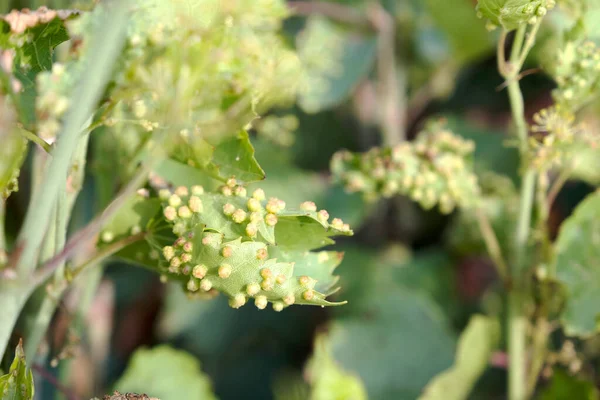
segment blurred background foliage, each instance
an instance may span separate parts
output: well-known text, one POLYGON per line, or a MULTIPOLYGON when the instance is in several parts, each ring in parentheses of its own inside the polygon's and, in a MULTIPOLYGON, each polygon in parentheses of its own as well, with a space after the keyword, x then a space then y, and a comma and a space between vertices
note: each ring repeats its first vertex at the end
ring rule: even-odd
MULTIPOLYGON (((329 181, 329 162, 337 150, 365 151, 383 142, 377 114, 381 106, 378 38, 365 22, 373 2, 365 0, 329 0, 328 5, 340 5, 319 13, 313 2, 289 2, 299 12, 285 21, 283 36, 311 68, 306 86, 295 107, 274 110, 260 119, 251 133, 256 155, 268 178, 259 187, 293 205, 309 199, 352 225, 357 235, 339 240, 334 249, 345 252, 345 260, 337 270, 342 290, 334 296, 349 303, 339 308, 293 307, 279 313, 247 306, 233 311, 223 297, 210 301, 190 301, 175 284, 162 284, 155 273, 116 262, 106 265, 98 291, 86 300, 90 309, 64 301, 54 318, 49 345, 54 357, 68 355, 58 368, 40 365, 46 376, 38 379, 36 391, 43 400, 60 394, 53 382, 53 375, 79 396, 98 395, 116 388, 123 391, 154 391, 164 399, 309 399, 341 399, 406 400, 418 398, 432 378, 442 372, 465 369, 456 359, 459 333, 469 325, 469 343, 492 337, 499 328, 483 321, 468 322, 477 311, 498 316, 502 304, 495 273, 481 247, 457 212, 445 217, 434 210, 426 211, 404 198, 391 198, 370 204, 329 181)), ((396 104, 404 114, 399 128, 410 140, 429 117, 445 116, 452 131, 476 142, 475 171, 490 171, 506 175, 516 184, 519 155, 506 139, 511 113, 496 67, 495 38, 475 16, 473 0, 381 0, 381 5, 396 26, 392 54, 400 97, 396 104)), ((115 169, 101 145, 92 139, 88 176, 75 208, 73 228, 80 227, 107 202, 102 191, 104 168, 115 169)), ((569 182, 559 196, 551 217, 554 231, 585 195, 596 188, 598 174, 569 182)), ((479 380, 475 371, 472 399, 503 399, 505 387, 505 363, 498 353, 479 380)), ((598 398, 594 387, 560 370, 548 378, 542 399, 562 399, 580 390, 576 398, 598 398)), ((522 81, 528 116, 551 103, 552 81, 538 71, 522 81)), ((88 8, 86 1, 0 0, 3 9, 45 6, 53 8, 88 8)), ((597 338, 575 344, 589 353, 597 374, 600 351, 597 338)), ((554 28, 566 24, 558 12, 541 34, 540 50, 554 28)), ((10 198, 11 209, 23 212, 28 193, 27 188, 10 198)), ((9 226, 17 227, 23 214, 8 215, 9 226)), ((199 183, 182 171, 180 184, 199 183)), ((499 225, 495 227, 501 239, 512 235, 499 225)), ((536 53, 532 64, 543 62, 543 49, 536 53)), ((423 398, 452 398, 429 392, 423 398)), ((597 163, 597 154, 590 154, 589 163, 597 163)))

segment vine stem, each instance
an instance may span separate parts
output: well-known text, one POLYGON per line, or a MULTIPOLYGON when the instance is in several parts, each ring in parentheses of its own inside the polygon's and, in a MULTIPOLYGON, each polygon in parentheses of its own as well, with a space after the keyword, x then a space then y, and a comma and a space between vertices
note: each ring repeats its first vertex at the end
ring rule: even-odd
POLYGON ((479 206, 476 210, 476 215, 478 222, 479 228, 482 234, 487 250, 487 251, 495 265, 500 278, 505 282, 507 281, 509 270, 502 254, 500 246, 496 235, 490 222, 488 217, 482 209, 479 206))

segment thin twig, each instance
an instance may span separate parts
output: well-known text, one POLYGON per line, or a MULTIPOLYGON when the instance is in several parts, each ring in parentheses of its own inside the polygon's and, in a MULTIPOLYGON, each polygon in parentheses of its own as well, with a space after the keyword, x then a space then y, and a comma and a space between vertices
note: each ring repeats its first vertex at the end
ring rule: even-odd
POLYGON ((505 54, 506 40, 508 33, 504 28, 500 35, 499 42, 497 46, 497 64, 499 72, 503 77, 507 72, 507 66, 505 54))
MULTIPOLYGON (((532 68, 527 70, 526 70, 516 76, 515 80, 519 81, 525 77, 539 72, 541 71, 541 68, 532 68)), ((497 93, 505 89, 510 83, 510 79, 507 79, 506 81, 499 85, 496 89, 497 93)))
POLYGON ((294 14, 307 16, 312 15, 322 15, 340 22, 356 25, 373 29, 371 22, 365 15, 354 8, 339 3, 312 1, 289 1, 288 6, 294 14))
POLYGON ((42 138, 20 126, 16 129, 24 138, 33 142, 43 148, 46 153, 50 153, 52 150, 52 145, 43 140, 42 138))
POLYGON ((508 277, 508 267, 502 255, 502 252, 497 237, 485 212, 479 207, 475 210, 479 226, 479 228, 482 234, 487 250, 495 265, 499 275, 504 282, 508 277))
POLYGON ((33 364, 31 368, 43 378, 51 384, 57 389, 65 395, 68 400, 80 400, 80 397, 75 394, 73 390, 60 383, 56 377, 42 366, 38 364, 33 364))

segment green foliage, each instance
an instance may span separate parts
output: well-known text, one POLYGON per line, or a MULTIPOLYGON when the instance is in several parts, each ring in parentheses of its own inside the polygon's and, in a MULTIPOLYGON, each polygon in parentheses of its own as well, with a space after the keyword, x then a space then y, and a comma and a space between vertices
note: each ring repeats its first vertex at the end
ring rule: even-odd
POLYGON ((211 383, 201 370, 200 364, 195 357, 166 345, 162 345, 151 349, 140 349, 134 353, 124 374, 115 385, 115 389, 125 392, 145 393, 150 396, 165 400, 175 400, 187 398, 202 400, 215 400, 216 396, 212 392, 211 383))
POLYGON ((25 355, 21 342, 17 345, 14 359, 7 374, 0 376, 0 398, 3 400, 32 400, 34 396, 34 384, 32 371, 26 366, 25 355))
POLYGON ((600 280, 600 270, 596 261, 600 256, 598 252, 600 248, 600 194, 596 193, 591 195, 577 207, 573 215, 564 222, 556 243, 556 253, 555 266, 558 279, 562 282, 568 293, 566 305, 562 315, 562 321, 566 331, 569 335, 590 336, 598 331, 600 316, 600 289, 597 284, 600 280))
POLYGON ((556 5, 556 0, 478 0, 477 7, 478 15, 488 19, 493 26, 500 26, 507 30, 513 30, 524 24, 530 23, 534 23, 556 5))
POLYGON ((426 386, 425 393, 418 399, 423 400, 433 400, 437 399, 452 400, 466 399, 477 381, 487 367, 492 353, 498 347, 500 336, 500 326, 497 320, 487 317, 474 315, 460 338, 457 349, 455 363, 450 369, 439 375, 426 386))
POLYGON ((17 131, 18 128, 14 127, 14 111, 5 98, 0 97, 0 126, 13 127, 8 129, 2 129, 0 132, 0 143, 3 143, 0 147, 0 201, 5 201, 11 193, 18 190, 18 179, 21 165, 24 159, 27 147, 26 142, 17 131))
POLYGON ((569 400, 575 398, 585 400, 598 400, 600 396, 597 389, 592 382, 569 375, 563 371, 559 370, 554 372, 550 385, 542 391, 539 397, 539 400, 569 400))
POLYGON ((367 396, 365 388, 359 378, 342 370, 336 363, 332 356, 329 342, 325 335, 321 335, 316 338, 313 354, 307 365, 307 374, 312 387, 310 397, 311 400, 366 400, 367 396))
POLYGON ((477 179, 472 170, 472 155, 474 148, 473 142, 458 137, 438 123, 431 123, 426 130, 422 131, 413 143, 402 143, 392 148, 375 148, 364 154, 355 154, 345 151, 336 154, 333 159, 331 168, 335 178, 344 184, 349 192, 362 192, 368 200, 374 200, 380 196, 391 197, 398 194, 407 195, 427 210, 439 204, 440 212, 449 213, 456 207, 472 207, 478 202, 479 190, 477 179))

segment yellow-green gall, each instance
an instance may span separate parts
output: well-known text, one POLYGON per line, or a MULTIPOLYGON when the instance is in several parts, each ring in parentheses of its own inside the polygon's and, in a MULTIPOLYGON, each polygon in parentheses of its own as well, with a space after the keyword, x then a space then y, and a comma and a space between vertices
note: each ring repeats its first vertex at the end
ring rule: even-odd
POLYGON ((212 289, 213 285, 211 281, 207 278, 205 278, 201 280, 200 285, 200 289, 206 292, 210 291, 212 289))
MULTIPOLYGON (((258 250, 256 255, 257 259, 261 260, 265 260, 268 256, 268 253, 266 248, 262 248, 258 250)), ((262 276, 262 271, 261 274, 262 276)))
POLYGON ((180 266, 181 264, 181 259, 177 257, 173 257, 170 261, 170 266, 174 268, 176 268, 180 266))
POLYGON ((106 243, 112 242, 114 239, 114 234, 110 231, 104 231, 101 236, 102 241, 106 243))
POLYGON ((186 219, 191 217, 192 215, 192 213, 189 207, 187 206, 181 206, 180 208, 179 206, 178 213, 179 217, 186 219))
POLYGON ((229 303, 230 306, 235 309, 242 307, 246 302, 246 298, 243 294, 239 293, 234 296, 235 297, 230 298, 229 303))
POLYGON ((249 211, 254 212, 260 211, 262 207, 260 201, 254 198, 250 198, 247 202, 247 207, 249 211))
POLYGON ((236 179, 232 177, 232 178, 227 179, 226 184, 226 186, 230 188, 234 188, 237 184, 237 180, 236 179))
POLYGON ((261 277, 265 279, 272 277, 272 271, 268 268, 262 268, 260 272, 261 277))
POLYGON ((314 291, 311 289, 304 291, 302 294, 303 299, 309 301, 313 299, 314 297, 314 291))
POLYGON ((182 245, 184 251, 189 253, 192 252, 193 248, 193 243, 191 242, 186 242, 182 245))
POLYGON ((181 205, 182 201, 180 197, 176 194, 174 194, 170 196, 168 201, 170 206, 175 207, 177 207, 181 205))
POLYGON ((341 230, 343 232, 350 232, 351 230, 350 225, 346 223, 344 223, 341 230))
POLYGON ((226 216, 230 216, 234 213, 236 209, 234 205, 232 204, 228 203, 223 206, 223 212, 226 216))
POLYGON ((293 305, 295 302, 295 297, 293 293, 290 293, 284 297, 283 300, 285 304, 289 306, 289 305, 293 305))
POLYGON ((246 288, 246 292, 249 296, 253 296, 259 293, 261 289, 260 285, 257 283, 249 283, 246 288))
POLYGON ((271 278, 265 278, 261 283, 261 287, 264 291, 268 291, 272 290, 274 286, 273 279, 271 278))
POLYGON ((275 214, 281 211, 285 208, 285 202, 277 198, 270 198, 268 202, 267 203, 266 208, 269 213, 271 213, 275 214))
POLYGON ((262 295, 255 297, 255 306, 259 309, 265 309, 268 303, 268 300, 266 296, 262 295))
POLYGON ((325 223, 328 221, 329 217, 329 213, 325 210, 320 210, 317 215, 318 222, 325 223))
POLYGON ((228 264, 222 264, 218 269, 218 273, 219 277, 224 279, 229 278, 232 272, 232 267, 228 264))
POLYGON ((273 305, 273 310, 277 312, 281 312, 284 308, 284 304, 281 302, 274 302, 273 305))
POLYGON ((242 186, 236 186, 234 189, 234 194, 239 197, 246 197, 247 193, 247 190, 242 186))
POLYGON ((230 246, 224 246, 221 252, 221 254, 224 258, 228 258, 232 256, 233 252, 233 248, 230 246))
POLYGON ((222 186, 220 190, 223 195, 228 196, 232 196, 233 193, 231 187, 227 186, 222 186))
POLYGON ((327 262, 330 259, 329 254, 329 253, 325 251, 321 251, 320 253, 319 251, 317 258, 318 262, 322 264, 323 263, 327 262))
POLYGON ((199 197, 195 196, 191 196, 193 197, 190 197, 189 202, 188 202, 190 210, 194 212, 195 213, 201 213, 203 210, 203 205, 202 201, 199 197))
POLYGON ((174 248, 171 246, 165 246, 163 249, 163 254, 166 260, 169 261, 174 257, 175 253, 174 248))
POLYGON ((180 257, 182 262, 185 263, 187 263, 191 261, 192 257, 192 255, 188 253, 183 253, 180 257))
POLYGON ((208 269, 206 265, 200 264, 193 267, 192 274, 195 278, 201 279, 205 277, 208 271, 208 269))
POLYGON ((338 218, 334 218, 331 223, 331 225, 334 229, 338 230, 342 230, 344 224, 342 220, 338 218))
POLYGON ((175 208, 171 206, 167 206, 164 210, 163 212, 165 217, 168 221, 174 221, 177 216, 177 212, 175 208))
POLYGON ((262 213, 260 212, 251 212, 250 215, 250 221, 254 223, 258 223, 262 221, 262 213))
POLYGON ((271 213, 268 213, 265 217, 265 223, 269 226, 274 226, 277 224, 278 220, 276 215, 271 213))
POLYGON ((181 197, 185 197, 189 195, 189 192, 187 187, 183 186, 180 186, 175 189, 175 194, 181 197))
POLYGON ((311 212, 316 212, 317 210, 316 204, 314 202, 310 201, 305 201, 307 202, 303 202, 300 206, 301 210, 311 212))
POLYGON ((199 196, 204 194, 204 189, 202 186, 198 185, 193 185, 191 189, 192 194, 196 196, 199 196))
POLYGON ((134 225, 131 229, 130 231, 131 235, 136 235, 140 233, 141 231, 141 227, 138 225, 134 225))
POLYGON ((194 292, 198 291, 199 287, 198 284, 195 279, 190 279, 187 284, 187 289, 192 292, 194 292))
POLYGON ((181 222, 177 222, 173 227, 172 231, 177 235, 182 235, 185 233, 186 229, 186 228, 185 224, 181 222))
POLYGON ((305 287, 306 288, 312 289, 315 287, 316 281, 316 280, 308 276, 300 276, 298 280, 301 286, 305 287))
POLYGON ((172 194, 169 189, 161 189, 158 194, 159 198, 164 201, 168 200, 172 194))
POLYGON ((236 223, 240 224, 246 220, 247 215, 245 211, 241 209, 238 209, 234 211, 234 212, 231 216, 233 221, 236 223))
POLYGON ((286 276, 282 274, 278 274, 276 278, 276 282, 281 285, 282 284, 287 280, 286 276))
POLYGON ((252 238, 256 237, 258 232, 258 228, 256 224, 254 223, 250 223, 247 225, 245 230, 247 235, 252 238))
POLYGON ((263 201, 267 198, 266 197, 264 190, 259 188, 254 191, 252 195, 253 198, 259 201, 263 201))

